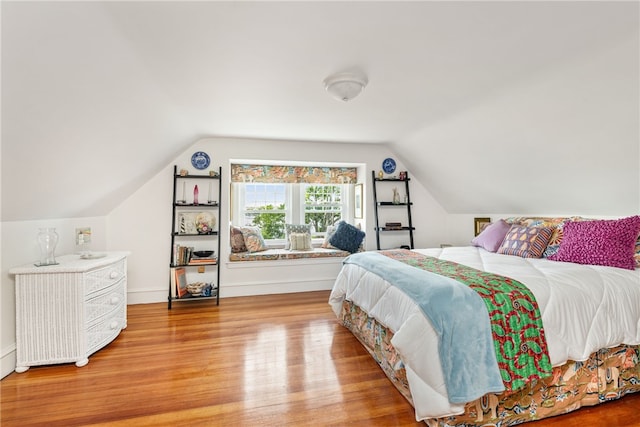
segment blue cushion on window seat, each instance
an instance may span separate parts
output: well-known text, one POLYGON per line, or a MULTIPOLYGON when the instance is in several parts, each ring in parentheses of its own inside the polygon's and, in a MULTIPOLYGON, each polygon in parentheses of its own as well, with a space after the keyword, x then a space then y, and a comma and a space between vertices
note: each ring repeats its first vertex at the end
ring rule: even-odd
POLYGON ((356 227, 343 221, 339 222, 335 232, 329 241, 331 245, 339 249, 353 253, 357 252, 365 236, 364 232, 356 227))

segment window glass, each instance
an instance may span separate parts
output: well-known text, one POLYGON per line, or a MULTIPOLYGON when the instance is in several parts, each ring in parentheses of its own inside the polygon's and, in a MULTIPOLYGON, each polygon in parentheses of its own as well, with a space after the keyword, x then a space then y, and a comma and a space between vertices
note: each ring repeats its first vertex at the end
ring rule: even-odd
POLYGON ((247 225, 260 226, 264 239, 284 239, 285 235, 284 230, 287 210, 286 206, 287 192, 287 184, 282 184, 260 183, 258 184, 244 184, 243 217, 243 225, 247 225))
POLYGON ((328 226, 332 225, 341 219, 350 220, 348 213, 349 207, 348 201, 352 185, 334 184, 309 184, 259 183, 233 183, 232 188, 234 203, 232 223, 246 226, 259 226, 268 245, 278 246, 284 244, 285 235, 284 224, 312 224, 312 238, 323 239, 328 226))
POLYGON ((312 237, 320 238, 324 236, 328 226, 333 224, 342 218, 343 214, 343 185, 322 185, 306 184, 301 186, 303 194, 304 224, 312 224, 312 237))

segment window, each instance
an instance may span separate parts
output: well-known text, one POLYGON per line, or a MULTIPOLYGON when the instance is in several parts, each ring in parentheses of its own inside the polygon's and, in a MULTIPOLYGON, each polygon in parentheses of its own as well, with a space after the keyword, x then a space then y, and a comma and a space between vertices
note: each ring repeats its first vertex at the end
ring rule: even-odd
POLYGON ((304 200, 303 205, 304 218, 302 223, 311 224, 314 231, 313 237, 323 237, 326 231, 328 226, 348 216, 344 214, 347 210, 343 200, 347 198, 342 194, 347 192, 344 185, 324 184, 304 184, 300 186, 301 188, 301 198, 304 200))
POLYGON ((357 180, 357 168, 340 166, 312 166, 231 163, 231 188, 232 200, 230 217, 233 224, 243 226, 255 225, 260 227, 267 244, 273 246, 284 245, 285 231, 285 224, 311 224, 315 244, 319 244, 326 233, 327 227, 342 219, 350 222, 353 218, 353 188, 357 180))
POLYGON ((259 226, 268 245, 279 245, 284 244, 285 233, 284 225, 288 223, 312 225, 312 238, 323 239, 328 226, 333 224, 341 219, 349 220, 349 204, 345 202, 350 199, 351 186, 343 184, 296 184, 268 183, 234 183, 232 187, 237 215, 232 218, 233 223, 244 226, 259 226))

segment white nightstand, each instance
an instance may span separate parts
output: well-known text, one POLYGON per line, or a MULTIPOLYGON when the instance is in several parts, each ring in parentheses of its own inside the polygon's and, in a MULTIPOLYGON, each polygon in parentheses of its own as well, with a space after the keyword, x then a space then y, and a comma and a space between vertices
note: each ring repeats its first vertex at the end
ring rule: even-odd
POLYGON ((66 255, 57 257, 58 265, 38 267, 32 264, 13 268, 8 272, 15 274, 16 300, 16 334, 17 354, 16 373, 24 372, 32 366, 74 362, 79 367, 87 365, 89 356, 115 339, 127 325, 126 315, 127 261, 128 252, 108 252, 101 258, 83 259, 78 255, 66 255))

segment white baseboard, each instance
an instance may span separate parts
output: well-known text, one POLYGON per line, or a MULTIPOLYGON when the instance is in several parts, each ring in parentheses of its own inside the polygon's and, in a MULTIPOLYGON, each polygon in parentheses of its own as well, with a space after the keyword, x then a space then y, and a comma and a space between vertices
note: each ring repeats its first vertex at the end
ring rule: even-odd
POLYGON ((15 370, 16 364, 16 345, 14 344, 7 349, 3 349, 2 354, 0 357, 0 378, 4 378, 15 370))
MULTIPOLYGON (((250 282, 227 284, 222 283, 220 298, 245 296, 275 294, 282 294, 298 292, 306 292, 332 289, 335 282, 335 277, 329 277, 304 281, 298 280, 286 282, 280 281, 267 282, 263 281, 257 282, 250 282)), ((146 289, 148 290, 128 291, 127 296, 127 305, 167 302, 167 293, 166 289, 146 289)))
POLYGON ((127 293, 127 305, 139 304, 143 304, 163 302, 167 303, 168 299, 168 292, 166 288, 161 290, 156 289, 152 289, 132 291, 129 290, 127 293))
POLYGON ((335 278, 328 278, 326 279, 317 279, 306 281, 302 281, 298 280, 284 283, 282 281, 276 282, 257 282, 237 283, 225 286, 223 285, 221 291, 221 298, 228 297, 248 296, 255 295, 278 294, 282 294, 298 292, 306 292, 322 290, 331 290, 335 282, 335 278))

